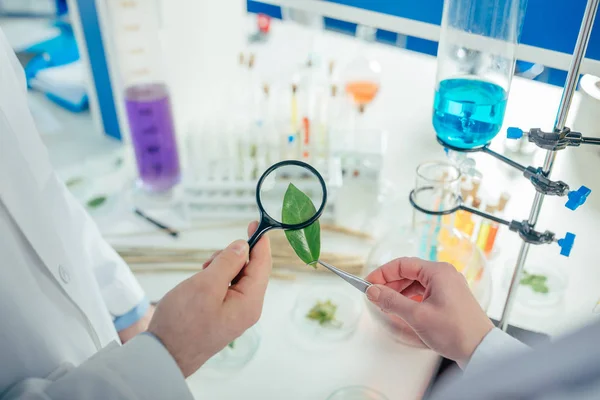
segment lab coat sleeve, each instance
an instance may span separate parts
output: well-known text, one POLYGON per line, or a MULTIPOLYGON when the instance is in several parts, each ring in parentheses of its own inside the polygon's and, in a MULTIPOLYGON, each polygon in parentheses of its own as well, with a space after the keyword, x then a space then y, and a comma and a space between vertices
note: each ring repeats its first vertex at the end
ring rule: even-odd
MULTIPOLYGON (((60 183, 62 187, 63 196, 69 211, 69 221, 65 221, 77 234, 81 239, 82 246, 100 289, 104 302, 114 319, 130 312, 146 302, 144 293, 128 266, 110 245, 104 240, 95 223, 82 206, 69 191, 64 184, 60 183)), ((58 179, 55 175, 54 179, 58 179)))
POLYGON ((529 348, 529 347, 498 328, 494 328, 486 335, 473 354, 465 370, 465 374, 469 374, 470 372, 480 368, 491 360, 499 355, 506 356, 520 351, 524 351, 529 348))
POLYGON ((20 382, 0 396, 0 400, 137 400, 162 400, 167 399, 194 400, 181 372, 174 360, 161 343, 152 336, 143 334, 137 336, 123 346, 119 346, 114 342, 97 353, 79 367, 69 369, 54 379, 31 378, 20 382))

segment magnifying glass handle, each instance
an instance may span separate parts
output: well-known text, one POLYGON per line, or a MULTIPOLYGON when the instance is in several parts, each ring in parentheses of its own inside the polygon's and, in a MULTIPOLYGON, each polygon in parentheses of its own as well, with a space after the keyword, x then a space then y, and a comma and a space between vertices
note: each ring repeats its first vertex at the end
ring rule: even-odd
POLYGON ((254 233, 250 238, 248 241, 250 251, 252 250, 255 245, 265 233, 274 228, 270 225, 269 224, 264 222, 262 219, 258 227, 254 233))

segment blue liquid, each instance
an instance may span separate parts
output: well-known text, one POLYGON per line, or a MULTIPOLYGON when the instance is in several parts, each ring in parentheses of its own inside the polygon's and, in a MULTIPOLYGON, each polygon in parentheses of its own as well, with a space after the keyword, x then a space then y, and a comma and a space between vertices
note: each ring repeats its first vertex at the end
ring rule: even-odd
POLYGON ((455 147, 467 149, 483 146, 492 140, 499 133, 504 117, 507 100, 507 92, 501 87, 495 84, 479 80, 465 79, 448 79, 440 82, 435 94, 433 118, 433 124, 438 137, 443 141, 455 147))

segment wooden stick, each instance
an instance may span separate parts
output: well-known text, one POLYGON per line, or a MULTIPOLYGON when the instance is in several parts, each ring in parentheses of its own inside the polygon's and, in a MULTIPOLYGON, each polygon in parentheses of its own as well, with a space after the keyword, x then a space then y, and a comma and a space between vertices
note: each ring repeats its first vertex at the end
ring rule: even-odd
MULTIPOLYGON (((185 228, 178 229, 179 233, 191 232, 200 230, 217 229, 239 226, 243 226, 240 221, 228 221, 211 224, 201 225, 195 225, 185 228)), ((335 232, 345 234, 356 237, 370 240, 373 239, 371 235, 364 232, 343 227, 333 224, 327 224, 323 223, 320 228, 324 231, 335 232)), ((161 235, 165 233, 157 230, 116 233, 110 233, 104 234, 105 239, 141 236, 156 235, 161 235)))
MULTIPOLYGON (((176 267, 174 268, 170 267, 166 268, 146 267, 140 266, 139 265, 130 269, 136 274, 169 273, 183 273, 198 272, 197 268, 195 269, 183 267, 176 267)), ((276 271, 272 271, 269 278, 291 281, 293 281, 297 279, 296 275, 287 273, 283 273, 276 271)))

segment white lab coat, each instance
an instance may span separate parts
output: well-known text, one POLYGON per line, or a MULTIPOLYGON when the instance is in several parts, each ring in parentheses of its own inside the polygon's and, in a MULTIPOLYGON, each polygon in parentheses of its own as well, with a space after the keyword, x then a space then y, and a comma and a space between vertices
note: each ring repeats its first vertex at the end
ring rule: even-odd
POLYGON ((190 398, 180 372, 170 356, 158 341, 148 336, 136 338, 121 348, 112 317, 124 314, 140 303, 145 295, 126 264, 102 238, 94 223, 53 172, 47 151, 39 136, 27 106, 25 77, 22 69, 0 29, 0 318, 0 398, 38 398, 42 399, 67 398, 164 398, 166 389, 179 398, 190 398), (161 374, 145 383, 142 378, 147 374, 161 374), (92 360, 85 361, 98 352, 92 360))

